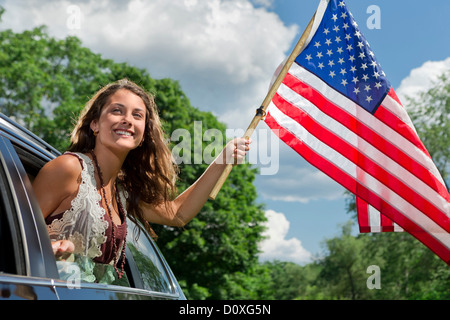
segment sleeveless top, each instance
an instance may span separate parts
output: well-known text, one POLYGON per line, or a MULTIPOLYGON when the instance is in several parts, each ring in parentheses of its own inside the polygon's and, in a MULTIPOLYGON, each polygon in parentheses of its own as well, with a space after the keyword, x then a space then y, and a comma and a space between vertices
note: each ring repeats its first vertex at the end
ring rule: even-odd
MULTIPOLYGON (((113 252, 112 237, 112 221, 106 211, 101 205, 101 196, 97 191, 96 183, 94 175, 94 166, 90 158, 83 154, 79 153, 65 153, 78 157, 82 166, 81 179, 77 195, 71 202, 71 208, 62 213, 49 216, 46 219, 47 227, 51 240, 69 240, 74 243, 75 249, 74 254, 90 258, 95 262, 103 264, 112 264, 117 253, 113 252)), ((125 212, 120 212, 122 224, 116 226, 115 233, 117 252, 121 252, 123 241, 126 235, 126 200, 127 194, 120 184, 117 186, 118 194, 118 201, 120 201, 125 212)))

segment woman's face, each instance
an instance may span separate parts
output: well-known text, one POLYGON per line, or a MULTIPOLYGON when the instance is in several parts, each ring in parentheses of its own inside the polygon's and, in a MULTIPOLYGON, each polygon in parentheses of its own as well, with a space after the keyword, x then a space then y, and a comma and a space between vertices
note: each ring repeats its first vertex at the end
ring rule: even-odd
POLYGON ((98 120, 91 121, 91 129, 97 133, 97 141, 106 146, 110 146, 115 148, 119 148, 124 151, 129 151, 139 146, 143 138, 146 122, 146 106, 141 98, 127 89, 120 89, 110 96, 109 100, 103 108, 98 120))

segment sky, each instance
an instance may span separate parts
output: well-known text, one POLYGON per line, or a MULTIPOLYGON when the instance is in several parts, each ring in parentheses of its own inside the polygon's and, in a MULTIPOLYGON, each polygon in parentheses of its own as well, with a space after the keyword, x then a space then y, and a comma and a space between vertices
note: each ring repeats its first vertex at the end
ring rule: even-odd
MULTIPOLYGON (((151 0, 144 1, 96 0, 69 1, 42 0, 0 0, 0 5, 7 9, 0 24, 0 30, 10 28, 17 32, 43 25, 47 26, 49 34, 57 38, 75 35, 82 40, 83 45, 105 57, 146 69, 153 78, 171 78, 178 81, 193 106, 203 111, 210 111, 229 127, 229 136, 242 135, 267 93, 275 70, 290 53, 318 6, 319 0, 151 0)), ((252 137, 253 141, 248 161, 261 169, 255 183, 259 194, 258 203, 264 203, 268 222, 267 239, 261 245, 261 261, 276 259, 304 264, 323 254, 323 240, 339 236, 341 226, 352 218, 346 213, 344 189, 325 175, 318 171, 271 134, 267 126, 262 121, 252 137)), ((446 0, 434 0, 426 2, 415 0, 346 0, 347 4, 393 87, 407 109, 405 96, 413 96, 429 87, 439 74, 450 68, 450 32, 447 15, 450 10, 450 2, 446 0)))

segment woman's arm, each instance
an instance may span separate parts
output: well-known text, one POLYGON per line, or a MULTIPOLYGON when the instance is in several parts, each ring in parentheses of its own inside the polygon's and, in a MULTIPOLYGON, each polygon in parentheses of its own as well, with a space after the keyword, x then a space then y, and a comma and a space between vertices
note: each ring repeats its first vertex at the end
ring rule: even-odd
POLYGON ((210 193, 224 170, 227 164, 240 163, 244 160, 246 153, 249 149, 249 145, 252 141, 242 138, 236 138, 228 143, 217 158, 211 164, 205 171, 200 178, 173 201, 158 206, 154 206, 146 203, 141 203, 141 207, 144 213, 144 216, 149 222, 173 226, 183 226, 195 217, 207 201, 210 193))

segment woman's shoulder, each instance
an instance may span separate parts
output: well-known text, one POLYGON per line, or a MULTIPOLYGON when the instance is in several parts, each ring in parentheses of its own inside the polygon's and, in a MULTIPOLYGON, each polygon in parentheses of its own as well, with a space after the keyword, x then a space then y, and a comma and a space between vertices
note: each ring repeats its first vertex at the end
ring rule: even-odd
POLYGON ((62 179, 71 178, 77 178, 81 174, 82 168, 82 164, 80 158, 70 153, 65 154, 61 155, 54 159, 50 161, 43 167, 41 171, 42 171, 53 176, 58 177, 62 179))

